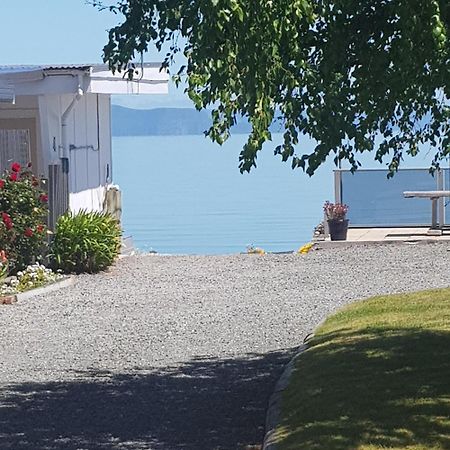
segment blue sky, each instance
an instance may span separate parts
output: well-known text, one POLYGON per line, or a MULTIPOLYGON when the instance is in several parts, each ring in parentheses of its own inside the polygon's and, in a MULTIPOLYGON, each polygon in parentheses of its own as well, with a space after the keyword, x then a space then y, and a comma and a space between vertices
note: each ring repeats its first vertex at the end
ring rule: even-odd
MULTIPOLYGON (((102 62, 102 49, 107 41, 107 30, 119 23, 121 17, 107 11, 101 12, 82 0, 0 0, 0 13, 2 17, 2 24, 0 28, 0 40, 2 44, 0 52, 0 65, 17 64, 43 64, 98 63, 102 62)), ((113 99, 114 103, 137 108, 172 107, 191 107, 190 102, 183 93, 182 89, 177 90, 172 85, 168 96, 151 95, 141 96, 118 96, 113 99)), ((163 58, 157 54, 156 49, 151 49, 145 57, 145 61, 158 61, 163 58)))

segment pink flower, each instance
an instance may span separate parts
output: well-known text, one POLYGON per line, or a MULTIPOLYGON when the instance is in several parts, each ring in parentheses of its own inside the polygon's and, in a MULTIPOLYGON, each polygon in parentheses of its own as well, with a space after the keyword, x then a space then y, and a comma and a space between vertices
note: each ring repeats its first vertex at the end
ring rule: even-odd
POLYGON ((44 194, 41 194, 39 198, 41 202, 46 203, 48 202, 48 195, 44 194))
POLYGON ((27 237, 32 237, 33 235, 33 231, 32 229, 28 227, 28 228, 25 229, 24 234, 27 237))
POLYGON ((2 189, 3 188, 5 184, 5 180, 1 179, 0 180, 0 189, 2 189))
POLYGON ((348 206, 344 204, 339 203, 335 203, 335 204, 328 201, 326 201, 323 207, 324 212, 327 220, 344 220, 346 215, 348 211, 348 206))

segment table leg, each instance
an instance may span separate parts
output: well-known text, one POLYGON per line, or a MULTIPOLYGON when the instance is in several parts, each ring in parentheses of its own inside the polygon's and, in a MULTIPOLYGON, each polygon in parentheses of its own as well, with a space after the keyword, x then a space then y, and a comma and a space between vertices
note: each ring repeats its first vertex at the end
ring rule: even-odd
POLYGON ((427 234, 433 236, 438 236, 442 235, 442 230, 438 223, 437 217, 438 203, 438 199, 440 198, 431 198, 432 206, 432 222, 431 227, 428 231, 427 234))
POLYGON ((438 228, 437 213, 437 204, 438 198, 431 198, 432 206, 432 222, 431 227, 432 229, 436 229, 438 228))

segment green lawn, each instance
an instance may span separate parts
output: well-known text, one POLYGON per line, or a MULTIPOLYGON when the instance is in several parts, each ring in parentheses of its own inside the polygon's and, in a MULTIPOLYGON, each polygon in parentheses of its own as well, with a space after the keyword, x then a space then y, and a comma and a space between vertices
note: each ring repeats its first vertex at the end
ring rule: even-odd
POLYGON ((330 318, 317 330, 308 350, 298 359, 289 387, 285 393, 282 408, 282 420, 276 434, 279 450, 350 450, 400 449, 417 450, 450 449, 450 288, 404 295, 378 297, 351 305, 330 318))

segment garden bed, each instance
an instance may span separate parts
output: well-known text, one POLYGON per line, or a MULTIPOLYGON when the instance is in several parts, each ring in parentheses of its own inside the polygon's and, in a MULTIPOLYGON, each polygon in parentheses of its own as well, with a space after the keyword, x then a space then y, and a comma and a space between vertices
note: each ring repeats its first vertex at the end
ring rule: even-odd
POLYGON ((23 271, 19 271, 16 276, 11 276, 1 281, 0 288, 0 304, 11 304, 15 303, 19 300, 23 300, 37 295, 55 290, 66 286, 72 283, 73 278, 55 272, 38 263, 29 266, 23 271))
POLYGON ((18 301, 22 301, 40 295, 49 293, 72 285, 75 280, 75 276, 62 276, 62 277, 45 285, 33 288, 25 291, 12 294, 2 295, 0 297, 0 305, 8 305, 16 303, 18 301))
POLYGON ((48 209, 48 194, 41 189, 42 180, 34 175, 30 163, 24 166, 14 161, 8 170, 4 171, 0 178, 0 304, 11 304, 19 300, 57 289, 71 283, 71 279, 61 274, 80 273, 94 273, 108 268, 118 258, 121 242, 121 230, 119 221, 111 215, 94 211, 80 211, 76 214, 68 211, 57 219, 55 230, 51 231, 47 229, 48 209), (40 263, 45 260, 56 272, 40 263))

